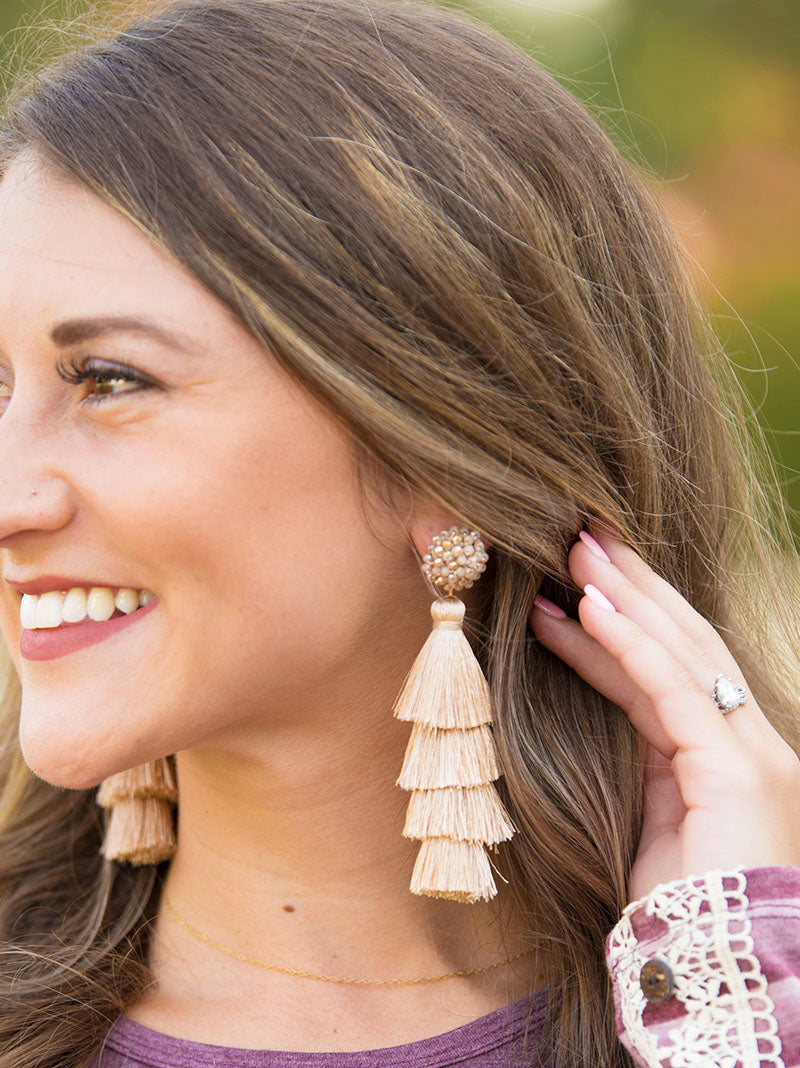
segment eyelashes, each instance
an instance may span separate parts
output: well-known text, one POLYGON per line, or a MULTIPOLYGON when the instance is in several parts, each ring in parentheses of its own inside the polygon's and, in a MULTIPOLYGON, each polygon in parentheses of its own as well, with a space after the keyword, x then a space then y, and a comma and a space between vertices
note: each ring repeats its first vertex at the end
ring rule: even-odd
POLYGON ((105 360, 94 357, 89 357, 82 360, 71 358, 65 362, 59 358, 56 365, 56 372, 62 380, 72 385, 79 385, 93 379, 101 391, 90 395, 85 400, 90 403, 97 403, 109 398, 115 398, 124 394, 136 392, 153 386, 153 382, 127 363, 105 360), (133 388, 116 390, 112 387, 121 384, 133 384, 133 388))

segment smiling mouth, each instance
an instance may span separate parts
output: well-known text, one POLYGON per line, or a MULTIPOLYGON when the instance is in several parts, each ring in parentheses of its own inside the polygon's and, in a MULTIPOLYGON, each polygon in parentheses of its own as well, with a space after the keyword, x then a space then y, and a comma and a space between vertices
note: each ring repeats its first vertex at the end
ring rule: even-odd
POLYGON ((156 596, 150 589, 104 587, 74 587, 63 591, 55 590, 37 594, 23 594, 20 603, 20 622, 23 628, 30 631, 49 630, 89 623, 102 623, 132 614, 147 605, 156 596))
POLYGON ((154 594, 146 603, 129 612, 117 611, 104 620, 93 620, 88 615, 82 620, 73 622, 63 621, 56 626, 22 629, 19 642, 20 654, 25 660, 34 661, 53 660, 95 645, 123 632, 130 633, 130 628, 157 609, 161 602, 154 594))

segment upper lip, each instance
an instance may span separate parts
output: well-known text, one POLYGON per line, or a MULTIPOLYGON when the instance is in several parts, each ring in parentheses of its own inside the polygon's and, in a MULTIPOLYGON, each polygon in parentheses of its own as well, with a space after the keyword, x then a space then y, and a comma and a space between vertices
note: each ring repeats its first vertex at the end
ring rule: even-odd
POLYGON ((4 577, 4 581, 13 588, 24 594, 38 594, 46 592, 67 590, 73 587, 82 587, 88 589, 94 587, 106 587, 112 589, 129 588, 138 590, 144 587, 102 582, 93 580, 89 581, 78 578, 55 575, 43 575, 36 579, 23 582, 4 577))

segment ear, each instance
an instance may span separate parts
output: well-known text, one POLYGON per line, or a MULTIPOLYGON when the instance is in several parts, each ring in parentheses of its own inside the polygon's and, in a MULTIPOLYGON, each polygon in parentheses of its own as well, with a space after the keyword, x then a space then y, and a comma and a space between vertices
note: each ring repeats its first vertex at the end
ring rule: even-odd
MULTIPOLYGON (((437 506, 427 503, 417 502, 413 515, 408 526, 409 536, 420 558, 424 555, 434 536, 443 532, 454 525, 460 528, 466 525, 451 513, 437 506)), ((487 549, 492 545, 485 536, 481 535, 487 549)))

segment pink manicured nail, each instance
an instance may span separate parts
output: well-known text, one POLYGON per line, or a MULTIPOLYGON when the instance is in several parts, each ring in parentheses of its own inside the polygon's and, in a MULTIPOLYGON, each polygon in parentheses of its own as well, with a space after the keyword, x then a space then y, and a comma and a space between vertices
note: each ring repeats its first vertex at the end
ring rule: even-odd
POLYGON ((558 606, 539 594, 534 597, 534 605, 552 617, 562 619, 567 618, 567 614, 558 606))
POLYGON ((610 558, 596 540, 589 534, 582 529, 579 533, 579 537, 587 546, 592 553, 599 558, 607 562, 611 562, 610 558))
POLYGON ((616 611, 613 605, 598 588, 592 584, 588 584, 583 587, 585 593, 589 599, 599 607, 607 611, 614 612, 616 611))

